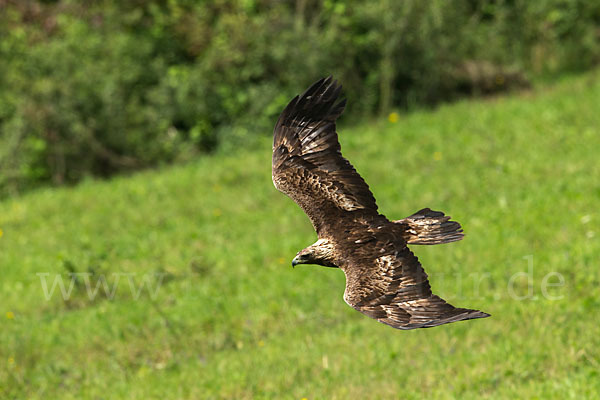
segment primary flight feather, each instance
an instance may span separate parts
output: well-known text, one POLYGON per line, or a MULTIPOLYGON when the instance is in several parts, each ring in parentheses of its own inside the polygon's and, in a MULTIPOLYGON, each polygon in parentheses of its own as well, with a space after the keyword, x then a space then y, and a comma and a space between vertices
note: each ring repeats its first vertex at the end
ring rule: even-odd
POLYGON ((342 87, 330 77, 316 82, 286 106, 275 125, 273 146, 272 177, 275 187, 295 201, 309 217, 318 235, 317 242, 297 253, 291 264, 314 264, 340 268, 346 275, 344 299, 351 307, 372 318, 398 329, 425 328, 462 320, 486 317, 490 315, 480 311, 454 307, 432 293, 427 276, 416 256, 408 249, 407 244, 436 244, 457 241, 463 238, 461 226, 442 213, 426 208, 402 220, 391 221, 379 213, 375 199, 368 186, 350 163, 342 156, 335 123, 345 108, 345 100, 338 101, 342 87))

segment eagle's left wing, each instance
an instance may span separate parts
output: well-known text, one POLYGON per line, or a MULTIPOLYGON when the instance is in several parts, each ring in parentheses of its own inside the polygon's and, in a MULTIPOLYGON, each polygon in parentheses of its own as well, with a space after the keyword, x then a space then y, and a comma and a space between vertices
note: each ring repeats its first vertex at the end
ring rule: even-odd
POLYGON ((432 293, 427 276, 416 256, 405 246, 401 247, 390 254, 360 257, 351 261, 344 271, 346 275, 346 289, 344 295, 345 302, 362 313, 383 323, 398 329, 405 329, 426 328, 463 320, 488 317, 489 314, 476 310, 457 308, 432 293))
POLYGON ((360 210, 372 215, 378 215, 375 199, 366 183, 349 162, 342 155, 336 131, 336 120, 345 108, 345 100, 337 101, 342 87, 330 77, 316 82, 302 94, 294 98, 281 113, 274 130, 272 166, 272 176, 275 187, 289 196, 305 211, 319 235, 328 230, 331 221, 339 220, 348 212, 360 210))

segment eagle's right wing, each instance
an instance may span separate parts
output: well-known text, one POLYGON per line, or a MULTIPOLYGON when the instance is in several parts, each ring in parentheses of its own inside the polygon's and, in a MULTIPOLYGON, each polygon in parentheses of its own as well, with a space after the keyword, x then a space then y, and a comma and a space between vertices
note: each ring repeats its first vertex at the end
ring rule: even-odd
POLYGON ((488 317, 489 314, 476 310, 457 308, 432 293, 427 276, 416 256, 404 245, 399 250, 383 255, 376 254, 372 256, 358 257, 352 261, 344 271, 346 275, 346 289, 344 295, 345 302, 362 313, 383 323, 398 329, 405 329, 426 328, 463 320, 488 317))
POLYGON ((272 176, 275 187, 293 199, 306 213, 319 235, 327 229, 326 219, 338 217, 343 213, 360 210, 377 215, 377 207, 375 199, 365 182, 352 166, 342 155, 336 131, 335 121, 344 110, 345 100, 337 102, 342 87, 330 77, 315 83, 301 95, 295 97, 282 112, 275 126, 274 133, 272 168, 272 176))

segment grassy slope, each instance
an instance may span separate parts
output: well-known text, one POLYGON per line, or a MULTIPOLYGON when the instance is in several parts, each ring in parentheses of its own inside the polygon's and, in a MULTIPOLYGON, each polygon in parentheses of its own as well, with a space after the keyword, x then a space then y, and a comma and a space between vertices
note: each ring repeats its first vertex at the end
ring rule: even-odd
MULTIPOLYGON (((395 125, 384 121, 340 130, 344 152, 370 184, 383 213, 398 219, 425 206, 446 211, 463 224, 468 236, 462 242, 443 246, 413 247, 432 278, 433 290, 457 305, 483 309, 494 317, 417 331, 396 331, 355 312, 343 302, 344 277, 342 271, 309 266, 289 268, 294 253, 316 239, 311 226, 299 208, 272 187, 270 176, 270 145, 266 139, 261 150, 206 158, 194 164, 103 182, 88 182, 72 189, 44 190, 0 204, 0 357, 0 398, 139 398, 347 398, 351 395, 375 398, 596 398, 600 396, 599 266, 600 208, 599 130, 600 79, 597 74, 569 80, 535 94, 445 106, 434 112, 419 112, 404 116, 395 125), (66 303, 57 292, 46 302, 37 272, 66 276, 69 271, 104 273, 113 284, 117 273, 130 273, 135 285, 154 273, 166 274, 155 301, 144 291, 136 301, 123 274, 113 301, 101 295, 91 302, 81 282, 66 303), (529 270, 526 257, 533 257, 533 299, 516 300, 507 289, 511 274, 529 270), (551 301, 540 291, 544 276, 553 270, 563 275, 566 285, 548 289, 548 295, 563 297, 551 301)), ((516 295, 527 295, 527 280, 517 279, 516 295)))

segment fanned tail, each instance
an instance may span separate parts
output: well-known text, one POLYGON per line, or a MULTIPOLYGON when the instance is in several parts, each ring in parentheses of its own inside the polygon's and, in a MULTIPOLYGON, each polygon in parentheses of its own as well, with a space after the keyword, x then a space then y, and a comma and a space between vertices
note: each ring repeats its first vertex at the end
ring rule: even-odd
POLYGON ((404 226, 404 234, 408 244, 430 245, 454 242, 462 239, 464 235, 461 225, 455 221, 451 221, 450 217, 441 212, 432 210, 428 208, 425 208, 402 220, 393 221, 393 222, 404 226))

